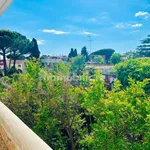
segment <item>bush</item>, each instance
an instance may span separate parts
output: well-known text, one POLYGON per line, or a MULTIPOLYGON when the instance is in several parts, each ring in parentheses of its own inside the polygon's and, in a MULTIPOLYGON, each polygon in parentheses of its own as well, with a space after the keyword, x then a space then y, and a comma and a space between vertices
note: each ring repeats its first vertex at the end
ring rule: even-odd
POLYGON ((112 55, 110 59, 111 63, 114 64, 114 65, 119 63, 120 61, 121 63, 121 55, 119 53, 116 53, 112 54, 112 55))
MULTIPOLYGON (((127 87, 129 84, 129 78, 131 78, 137 81, 142 81, 147 78, 150 79, 150 59, 148 58, 145 58, 141 59, 130 59, 125 62, 120 63, 115 66, 114 69, 115 67, 115 72, 118 79, 120 81, 123 86, 123 87, 127 87)), ((146 89, 147 93, 150 93, 150 83, 148 83, 145 89, 146 89)))
MULTIPOLYGON (((148 78, 141 81, 129 78, 128 81, 128 86, 122 90, 122 86, 119 81, 115 81, 115 88, 111 91, 107 91, 104 84, 105 84, 100 72, 94 69, 92 73, 92 79, 89 75, 90 72, 84 72, 80 78, 80 86, 74 86, 68 81, 64 79, 59 81, 59 79, 63 74, 65 75, 64 69, 61 70, 61 73, 56 71, 51 73, 41 69, 39 62, 33 61, 26 64, 27 68, 27 73, 14 75, 10 79, 8 76, 5 82, 5 86, 1 86, 6 90, 0 90, 0 100, 3 102, 19 117, 44 140, 48 144, 55 150, 74 150, 78 149, 85 150, 100 150, 98 149, 107 150, 125 149, 134 150, 136 149, 141 150, 148 150, 150 147, 150 107, 149 103, 150 99, 149 95, 145 93, 144 89, 148 82, 148 78)), ((130 68, 134 70, 136 63, 130 68)), ((143 59, 142 62, 147 64, 143 59)))

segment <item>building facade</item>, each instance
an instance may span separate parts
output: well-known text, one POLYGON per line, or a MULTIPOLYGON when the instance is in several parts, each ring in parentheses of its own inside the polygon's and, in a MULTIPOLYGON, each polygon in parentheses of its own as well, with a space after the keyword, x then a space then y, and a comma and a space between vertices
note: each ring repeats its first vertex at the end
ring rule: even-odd
MULTIPOLYGON (((15 65, 16 69, 21 70, 21 72, 23 72, 24 74, 25 70, 25 61, 27 60, 16 60, 16 64, 15 65)), ((9 68, 13 67, 14 63, 14 60, 9 61, 11 60, 6 60, 7 69, 8 68, 9 68)), ((0 70, 2 70, 3 72, 4 68, 3 60, 0 60, 0 70)))
POLYGON ((67 62, 68 58, 67 56, 55 56, 43 55, 40 60, 41 62, 42 67, 45 67, 50 68, 54 65, 52 64, 63 62, 67 62))
POLYGON ((116 81, 116 76, 114 70, 113 69, 113 65, 107 65, 93 64, 87 64, 86 67, 89 68, 94 68, 98 70, 102 73, 102 78, 104 79, 105 83, 106 86, 108 90, 109 90, 113 89, 114 83, 115 79, 116 81))
POLYGON ((3 60, 0 60, 0 70, 3 70, 4 68, 3 60))

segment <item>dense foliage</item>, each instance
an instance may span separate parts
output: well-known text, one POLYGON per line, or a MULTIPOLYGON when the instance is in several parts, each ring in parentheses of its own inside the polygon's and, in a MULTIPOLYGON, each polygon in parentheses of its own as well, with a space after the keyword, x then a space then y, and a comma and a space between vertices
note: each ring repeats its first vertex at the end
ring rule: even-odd
POLYGON ((13 65, 13 68, 15 68, 15 64, 17 59, 20 59, 23 55, 28 53, 28 50, 31 45, 30 41, 24 36, 19 33, 13 31, 5 30, 0 30, 0 55, 4 56, 3 57, 4 71, 5 76, 7 73, 6 57, 9 56, 7 57, 11 60, 9 61, 14 60, 13 63, 14 61, 13 65))
MULTIPOLYGON (((129 84, 129 79, 131 78, 137 81, 142 81, 147 78, 150 78, 150 59, 148 58, 144 58, 142 59, 130 59, 125 62, 120 63, 115 66, 115 68, 116 74, 118 79, 124 87, 127 87, 129 84)), ((149 92, 150 92, 150 85, 149 83, 146 87, 146 91, 149 92)))
MULTIPOLYGON (((56 68, 51 72, 41 69, 38 61, 34 60, 26 64, 26 68, 27 72, 24 74, 15 75, 11 78, 5 77, 0 79, 1 80, 0 87, 0 100, 4 103, 45 141, 55 150, 114 150, 121 149, 136 150, 134 149, 143 150, 150 150, 150 98, 148 94, 146 94, 144 89, 148 82, 146 78, 140 81, 131 79, 128 79, 128 86, 123 90, 120 81, 116 81, 114 89, 111 91, 107 91, 100 72, 96 70, 91 78, 89 74, 82 69, 82 74, 78 76, 79 85, 77 86, 72 85, 70 79, 70 70, 76 70, 76 74, 79 70, 74 69, 74 65, 70 66, 62 63, 56 66, 56 68)), ((133 63, 131 69, 137 65, 137 70, 143 69, 146 73, 147 66, 146 61, 142 60, 143 65, 139 66, 138 60, 129 60, 133 63)), ((84 59, 80 56, 71 61, 75 64, 80 64, 80 60, 84 59)), ((121 62, 120 66, 123 66, 121 62)), ((135 79, 133 75, 131 77, 135 79)), ((127 62, 128 66, 129 62, 127 62)))
POLYGON ((1 55, 3 59, 4 69, 4 75, 6 75, 10 74, 11 71, 15 72, 16 70, 16 60, 24 60, 26 58, 31 58, 33 57, 38 58, 40 54, 40 52, 37 43, 36 39, 34 39, 31 41, 28 39, 23 35, 19 33, 14 31, 4 30, 0 30, 0 55, 1 55), (6 58, 10 59, 9 60, 9 64, 10 65, 6 64, 6 58), (11 69, 11 64, 13 61, 13 66, 11 69), (28 55, 29 57, 26 56, 28 55))
POLYGON ((144 57, 142 56, 149 57, 150 57, 150 35, 147 35, 149 36, 145 39, 141 41, 141 45, 137 47, 137 51, 139 54, 139 56, 144 57))
POLYGON ((89 61, 89 56, 86 46, 84 46, 81 51, 81 55, 85 57, 86 62, 89 61))
POLYGON ((77 54, 77 49, 75 49, 71 48, 71 50, 69 54, 68 55, 69 60, 70 58, 75 57, 79 54, 77 54))
POLYGON ((83 71, 85 67, 86 57, 81 55, 79 55, 79 56, 72 59, 71 62, 70 72, 73 74, 77 74, 78 75, 82 74, 83 71))
POLYGON ((104 64, 105 63, 103 57, 101 56, 94 56, 93 61, 94 61, 100 64, 104 64))
POLYGON ((119 53, 116 53, 112 54, 112 55, 110 59, 111 63, 114 64, 114 65, 119 63, 120 61, 121 63, 121 55, 119 53))
POLYGON ((110 49, 102 49, 91 53, 90 55, 92 56, 95 55, 93 56, 98 55, 105 56, 105 60, 107 64, 108 62, 109 64, 110 58, 115 51, 116 50, 110 49))
POLYGON ((37 41, 34 37, 31 42, 32 45, 30 49, 29 50, 30 56, 28 57, 33 58, 34 57, 35 58, 39 58, 40 57, 40 53, 37 41))

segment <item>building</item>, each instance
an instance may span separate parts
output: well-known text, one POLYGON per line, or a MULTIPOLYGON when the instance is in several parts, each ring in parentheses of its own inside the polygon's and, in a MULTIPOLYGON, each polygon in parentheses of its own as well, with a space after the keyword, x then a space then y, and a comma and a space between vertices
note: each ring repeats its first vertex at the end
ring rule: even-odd
POLYGON ((103 79, 105 80, 105 83, 108 90, 109 90, 113 89, 114 83, 115 79, 116 81, 116 76, 114 71, 113 70, 113 65, 107 65, 93 64, 87 64, 86 67, 89 68, 93 68, 101 71, 103 79))
POLYGON ((0 70, 3 70, 4 69, 3 60, 0 60, 0 70))
POLYGON ((45 55, 41 56, 41 59, 40 59, 42 67, 45 67, 50 68, 54 65, 52 64, 63 62, 67 62, 68 58, 67 56, 54 56, 45 55))
MULTIPOLYGON (((17 70, 21 70, 24 74, 25 70, 25 64, 26 60, 16 60, 16 62, 15 66, 17 70)), ((14 60, 10 60, 12 61, 8 60, 6 61, 7 67, 11 66, 9 67, 13 67, 14 63, 14 60)))
MULTIPOLYGON (((23 72, 24 74, 25 70, 25 61, 27 60, 16 60, 16 64, 15 65, 16 69, 21 70, 21 72, 23 72)), ((9 61, 11 60, 6 60, 6 62, 7 68, 12 67, 13 67, 14 63, 14 60, 9 61)), ((4 67, 3 60, 0 60, 0 70, 2 70, 3 72, 4 67)))

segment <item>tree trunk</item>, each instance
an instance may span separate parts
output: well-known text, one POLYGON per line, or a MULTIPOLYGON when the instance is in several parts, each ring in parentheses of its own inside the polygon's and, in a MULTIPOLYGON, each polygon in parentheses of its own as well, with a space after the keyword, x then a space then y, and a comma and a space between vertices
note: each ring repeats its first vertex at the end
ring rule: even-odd
POLYGON ((76 148, 76 144, 74 143, 72 131, 71 132, 72 129, 70 127, 70 138, 72 150, 75 150, 76 148))
POLYGON ((15 72, 16 59, 15 56, 15 51, 13 55, 14 59, 13 66, 15 72))
POLYGON ((76 150, 76 145, 72 144, 72 150, 76 150))
POLYGON ((14 57, 14 62, 13 67, 14 65, 14 71, 15 71, 16 59, 14 57))
POLYGON ((11 59, 10 57, 9 64, 9 70, 11 66, 11 59))
POLYGON ((12 58, 11 59, 12 55, 11 50, 10 52, 10 57, 9 66, 9 70, 11 66, 11 62, 12 58))
POLYGON ((3 50, 3 61, 4 69, 4 73, 5 77, 7 75, 7 71, 6 68, 7 70, 6 57, 5 50, 3 50))
POLYGON ((69 127, 68 133, 70 140, 71 146, 71 150, 76 150, 76 144, 73 139, 72 129, 69 127))

